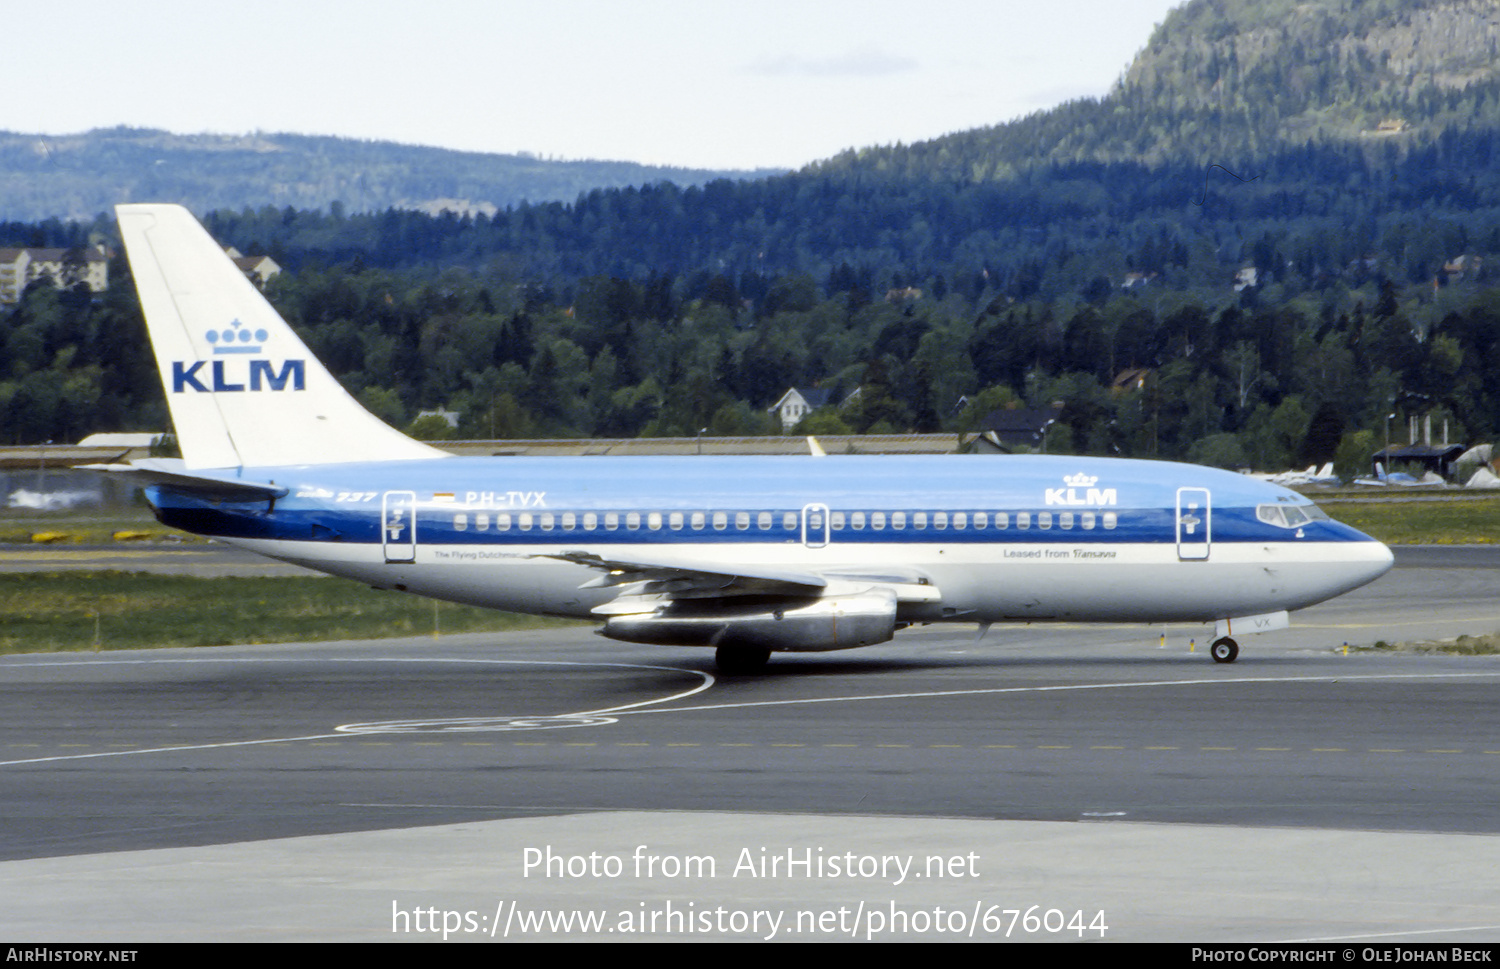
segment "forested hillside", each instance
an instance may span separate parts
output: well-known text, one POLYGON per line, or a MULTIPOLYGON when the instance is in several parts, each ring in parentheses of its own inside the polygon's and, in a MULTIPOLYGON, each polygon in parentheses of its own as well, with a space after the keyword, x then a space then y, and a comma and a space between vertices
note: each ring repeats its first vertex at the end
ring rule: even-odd
POLYGON ((123 127, 62 136, 0 132, 0 218, 29 221, 55 218, 88 220, 122 202, 171 200, 200 211, 268 205, 310 209, 362 211, 408 208, 436 212, 444 208, 490 212, 524 202, 570 200, 591 189, 642 184, 662 180, 688 185, 733 175, 769 174, 714 172, 606 161, 541 159, 534 156, 472 153, 373 141, 296 134, 188 135, 123 127))
MULTIPOLYGON (((404 426, 424 407, 459 410, 462 436, 599 436, 774 432, 765 410, 790 386, 823 386, 848 405, 812 414, 804 431, 972 430, 995 406, 1063 404, 1048 450, 1172 457, 1263 469, 1335 458, 1352 472, 1408 413, 1448 419, 1454 437, 1489 438, 1500 420, 1500 163, 1499 83, 1490 49, 1500 3, 1198 0, 1174 11, 1109 97, 929 143, 852 152, 798 173, 750 181, 590 190, 570 202, 518 204, 489 215, 435 216, 394 209, 365 214, 269 206, 212 213, 206 224, 224 243, 273 256, 288 268, 267 293, 353 392, 389 421, 404 426)), ((131 294, 117 285, 103 303, 38 285, 4 320, 0 350, 0 440, 73 439, 90 430, 160 427, 165 419, 131 294)), ((0 244, 76 245, 111 225, 0 224, 0 244)))

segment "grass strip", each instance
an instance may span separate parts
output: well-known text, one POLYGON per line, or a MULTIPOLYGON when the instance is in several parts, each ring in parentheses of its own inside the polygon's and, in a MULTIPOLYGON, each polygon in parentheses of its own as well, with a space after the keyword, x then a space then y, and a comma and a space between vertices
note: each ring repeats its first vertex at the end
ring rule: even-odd
POLYGON ((203 577, 102 571, 0 574, 0 653, 200 646, 351 639, 493 631, 564 626, 571 621, 519 615, 445 603, 395 592, 379 591, 349 580, 317 577, 203 577))
POLYGON ((1389 544, 1491 544, 1500 542, 1500 498, 1490 497, 1415 498, 1349 501, 1310 495, 1332 517, 1389 544))

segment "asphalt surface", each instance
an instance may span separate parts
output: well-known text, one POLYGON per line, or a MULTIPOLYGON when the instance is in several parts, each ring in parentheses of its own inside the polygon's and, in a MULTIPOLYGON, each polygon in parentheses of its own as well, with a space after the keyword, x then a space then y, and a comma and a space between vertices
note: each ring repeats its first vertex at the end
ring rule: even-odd
MULTIPOLYGON (((1490 549, 1398 550, 1397 569, 1370 587, 1294 616, 1292 629, 1244 639, 1235 665, 1208 660, 1209 627, 997 627, 976 644, 973 627, 909 629, 890 644, 843 653, 775 657, 763 676, 717 678, 705 652, 612 643, 578 630, 349 643, 4 657, 0 666, 0 875, 17 901, 0 914, 0 933, 30 939, 320 938, 433 939, 412 911, 467 912, 476 928, 453 936, 485 939, 508 902, 536 911, 656 912, 665 921, 643 932, 566 925, 527 938, 766 938, 747 921, 696 931, 686 907, 795 913, 894 904, 908 920, 873 938, 951 936, 956 911, 975 937, 998 938, 989 905, 1083 915, 1077 931, 1016 923, 1010 938, 1500 940, 1500 891, 1490 873, 1500 857, 1500 660, 1364 651, 1368 644, 1500 631, 1500 556, 1490 549), (865 857, 940 862, 927 878, 829 874, 828 857, 857 866, 865 857), (526 863, 551 845, 557 873, 526 863), (664 867, 640 873, 639 845, 664 867), (714 859, 716 872, 685 866, 690 857, 714 859), (931 908, 952 907, 944 929, 931 908)), ((799 938, 849 937, 818 922, 799 938)), ((871 934, 874 907, 854 917, 871 934)))

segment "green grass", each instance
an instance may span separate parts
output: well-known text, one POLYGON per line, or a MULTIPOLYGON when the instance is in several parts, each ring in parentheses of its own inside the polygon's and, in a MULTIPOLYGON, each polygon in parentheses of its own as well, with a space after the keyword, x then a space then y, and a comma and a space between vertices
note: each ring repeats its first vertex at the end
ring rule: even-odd
POLYGON ((87 572, 0 574, 0 653, 74 650, 204 646, 314 640, 359 639, 432 634, 435 626, 445 634, 568 625, 567 621, 524 616, 450 604, 394 592, 382 592, 348 580, 310 577, 215 578, 101 571, 87 572))
POLYGON ((1476 496, 1444 494, 1428 498, 1415 495, 1370 498, 1354 501, 1341 497, 1311 495, 1330 516, 1389 544, 1488 544, 1500 542, 1500 497, 1489 495, 1476 496))
POLYGON ((98 510, 91 512, 35 512, 8 508, 0 517, 0 544, 32 544, 34 535, 42 533, 60 533, 66 537, 60 541, 76 544, 109 544, 117 532, 146 533, 145 541, 201 542, 205 539, 161 525, 147 509, 137 509, 98 510))

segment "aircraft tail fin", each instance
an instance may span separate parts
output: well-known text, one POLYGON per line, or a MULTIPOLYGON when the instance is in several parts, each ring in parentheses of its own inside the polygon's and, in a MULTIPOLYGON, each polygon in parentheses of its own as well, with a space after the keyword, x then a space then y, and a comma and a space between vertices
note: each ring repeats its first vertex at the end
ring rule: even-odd
POLYGON ((323 464, 443 457, 447 454, 409 438, 379 420, 358 404, 311 354, 297 335, 186 209, 168 204, 117 205, 117 216, 185 464, 187 469, 323 464))

